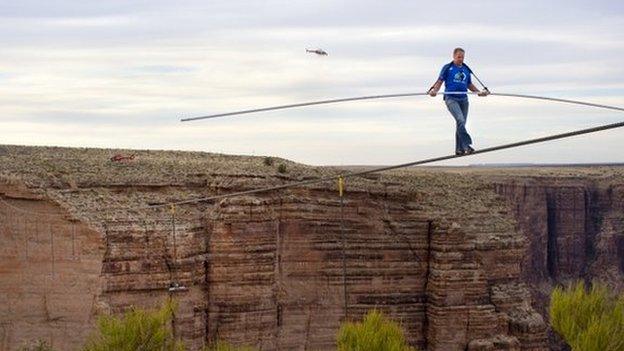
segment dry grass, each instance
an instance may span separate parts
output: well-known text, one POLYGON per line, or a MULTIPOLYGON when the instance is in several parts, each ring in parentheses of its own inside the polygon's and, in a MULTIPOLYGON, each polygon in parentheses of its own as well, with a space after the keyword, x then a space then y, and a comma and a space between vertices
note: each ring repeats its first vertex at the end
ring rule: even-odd
POLYGON ((372 351, 416 351, 416 348, 410 347, 407 342, 401 325, 389 319, 382 313, 376 310, 372 310, 365 316, 361 322, 347 322, 342 325, 338 333, 337 341, 338 351, 359 351, 363 350, 372 351))

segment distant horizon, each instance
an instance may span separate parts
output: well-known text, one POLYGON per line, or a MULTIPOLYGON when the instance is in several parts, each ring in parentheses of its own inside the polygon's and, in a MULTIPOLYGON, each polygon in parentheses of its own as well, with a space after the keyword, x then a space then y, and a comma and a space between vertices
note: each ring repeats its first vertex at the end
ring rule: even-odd
MULTIPOLYGON (((4 146, 19 147, 61 148, 82 149, 95 149, 115 151, 125 151, 130 153, 134 151, 141 152, 178 152, 201 153, 238 157, 257 157, 282 158, 286 160, 303 164, 308 166, 319 167, 342 167, 346 168, 353 167, 363 167, 367 168, 376 167, 385 167, 393 164, 350 164, 345 165, 327 164, 321 164, 317 165, 304 163, 274 155, 263 155, 235 154, 198 150, 162 149, 117 148, 113 147, 64 146, 62 145, 35 145, 13 144, 0 144, 0 149, 4 146)), ((471 163, 456 165, 451 165, 433 162, 435 163, 416 166, 413 167, 447 167, 452 168, 471 167, 475 168, 484 167, 507 167, 511 168, 534 167, 598 167, 604 166, 611 167, 624 167, 624 162, 592 162, 570 163, 533 163, 525 162, 503 163, 471 163)), ((476 156, 464 156, 469 158, 476 157, 476 156)), ((411 162, 416 160, 407 160, 411 162)))

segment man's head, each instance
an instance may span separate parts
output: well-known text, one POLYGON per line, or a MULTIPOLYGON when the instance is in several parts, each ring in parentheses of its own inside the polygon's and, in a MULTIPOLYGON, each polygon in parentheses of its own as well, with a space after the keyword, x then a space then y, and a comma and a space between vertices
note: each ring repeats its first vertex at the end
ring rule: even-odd
POLYGON ((453 54, 453 61, 456 65, 460 65, 463 64, 465 51, 462 48, 458 47, 454 49, 453 54))

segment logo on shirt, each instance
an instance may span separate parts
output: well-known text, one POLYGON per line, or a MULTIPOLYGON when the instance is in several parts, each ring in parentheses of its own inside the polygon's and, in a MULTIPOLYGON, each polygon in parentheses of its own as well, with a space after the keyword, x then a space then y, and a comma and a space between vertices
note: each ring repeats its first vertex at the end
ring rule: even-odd
POLYGON ((453 76, 453 81, 456 83, 466 83, 466 81, 467 75, 462 71, 460 71, 453 76))

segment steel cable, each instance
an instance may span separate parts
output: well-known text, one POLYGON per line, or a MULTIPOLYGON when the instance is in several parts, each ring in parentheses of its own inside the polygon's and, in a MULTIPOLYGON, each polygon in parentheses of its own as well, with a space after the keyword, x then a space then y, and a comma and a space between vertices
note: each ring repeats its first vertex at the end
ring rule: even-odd
POLYGON ((561 139, 624 127, 624 121, 621 122, 609 124, 557 134, 511 143, 480 149, 469 155, 450 155, 431 158, 390 166, 380 167, 357 172, 353 172, 290 183, 266 188, 248 190, 213 196, 192 199, 153 205, 135 209, 145 209, 162 207, 174 205, 181 205, 216 200, 279 190, 295 187, 317 184, 336 180, 341 177, 346 178, 359 176, 386 171, 426 164, 474 155, 487 153, 496 151, 561 139))

